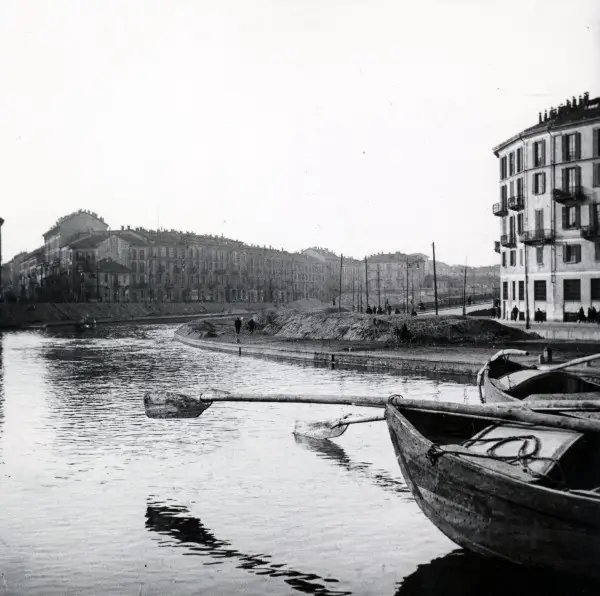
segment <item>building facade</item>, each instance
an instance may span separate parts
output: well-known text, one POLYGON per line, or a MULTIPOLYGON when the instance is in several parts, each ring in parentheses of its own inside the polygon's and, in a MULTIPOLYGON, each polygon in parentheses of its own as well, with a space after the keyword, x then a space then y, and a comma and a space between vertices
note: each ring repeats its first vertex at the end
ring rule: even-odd
POLYGON ((509 319, 513 310, 520 320, 526 318, 527 305, 530 319, 538 309, 545 314, 547 320, 560 321, 574 320, 578 311, 593 307, 600 310, 600 97, 592 100, 587 93, 538 115, 538 123, 516 135, 493 149, 500 166, 499 196, 492 213, 499 218, 500 238, 494 245, 501 259, 501 294, 502 316, 509 319))

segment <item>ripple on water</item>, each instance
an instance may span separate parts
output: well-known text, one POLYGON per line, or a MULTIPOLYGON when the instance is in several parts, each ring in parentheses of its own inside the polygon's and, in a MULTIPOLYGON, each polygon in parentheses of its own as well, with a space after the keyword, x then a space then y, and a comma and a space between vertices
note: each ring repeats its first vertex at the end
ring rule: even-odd
POLYGON ((429 585, 439 573, 451 586, 463 586, 453 569, 477 581, 480 566, 470 559, 447 559, 455 547, 426 520, 415 504, 399 472, 384 423, 360 424, 335 441, 316 442, 292 436, 295 420, 329 419, 353 408, 294 404, 215 404, 199 419, 176 421, 147 420, 141 399, 146 389, 195 390, 211 387, 248 392, 364 393, 462 401, 476 399, 476 388, 443 379, 405 378, 386 374, 307 367, 198 351, 171 341, 174 326, 117 325, 99 328, 85 337, 63 329, 44 333, 13 333, 0 336, 1 357, 0 408, 0 461, 3 489, 0 493, 0 562, 10 590, 16 594, 256 594, 383 594, 436 593, 429 585))

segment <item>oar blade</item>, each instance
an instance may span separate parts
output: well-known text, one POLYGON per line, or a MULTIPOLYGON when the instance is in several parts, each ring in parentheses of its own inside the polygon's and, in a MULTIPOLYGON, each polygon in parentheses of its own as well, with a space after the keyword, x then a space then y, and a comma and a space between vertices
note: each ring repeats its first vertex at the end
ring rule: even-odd
POLYGON ((340 424, 340 420, 332 420, 328 421, 309 422, 297 421, 294 428, 294 435, 307 437, 315 439, 329 439, 341 436, 348 429, 348 424, 340 424))
POLYGON ((144 400, 145 413, 147 417, 157 419, 181 419, 194 418, 199 417, 213 402, 202 399, 201 395, 196 396, 168 391, 153 391, 145 393, 144 400))

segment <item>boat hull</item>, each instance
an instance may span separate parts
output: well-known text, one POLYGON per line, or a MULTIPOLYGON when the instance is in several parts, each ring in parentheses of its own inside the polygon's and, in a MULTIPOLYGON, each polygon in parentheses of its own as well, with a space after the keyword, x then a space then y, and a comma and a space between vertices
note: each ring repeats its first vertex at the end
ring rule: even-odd
POLYGON ((432 442, 425 437, 392 404, 386 407, 386 419, 398 462, 404 478, 421 510, 445 535, 457 544, 479 554, 500 558, 517 564, 588 576, 600 577, 598 558, 600 551, 600 500, 578 496, 532 484, 501 474, 491 473, 472 459, 446 453, 439 458, 431 457, 432 442))

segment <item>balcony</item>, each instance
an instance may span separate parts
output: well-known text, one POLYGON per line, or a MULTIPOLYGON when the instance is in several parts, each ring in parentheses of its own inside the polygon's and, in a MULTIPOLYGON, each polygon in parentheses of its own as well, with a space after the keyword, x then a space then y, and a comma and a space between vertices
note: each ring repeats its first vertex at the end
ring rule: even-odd
POLYGON ((582 239, 593 241, 600 241, 600 224, 595 223, 593 224, 580 227, 580 235, 582 239))
POLYGON ((556 235, 552 229, 536 229, 523 232, 519 238, 522 243, 526 245, 539 246, 553 243, 556 235))
POLYGON ((496 216, 500 216, 502 217, 508 215, 508 210, 507 203, 506 201, 502 201, 493 205, 493 214, 496 216))
POLYGON ((516 239, 515 235, 510 234, 511 235, 507 234, 501 236, 500 245, 506 248, 512 248, 516 247, 516 239))
POLYGON ((575 185, 570 187, 566 189, 553 189, 553 195, 556 202, 562 204, 568 204, 580 202, 584 201, 586 197, 583 186, 579 185, 575 185))
POLYGON ((500 254, 501 250, 500 245, 500 241, 494 241, 494 251, 499 254, 500 254))
POLYGON ((521 195, 512 197, 508 199, 508 208, 513 211, 520 211, 524 209, 524 197, 521 195))

